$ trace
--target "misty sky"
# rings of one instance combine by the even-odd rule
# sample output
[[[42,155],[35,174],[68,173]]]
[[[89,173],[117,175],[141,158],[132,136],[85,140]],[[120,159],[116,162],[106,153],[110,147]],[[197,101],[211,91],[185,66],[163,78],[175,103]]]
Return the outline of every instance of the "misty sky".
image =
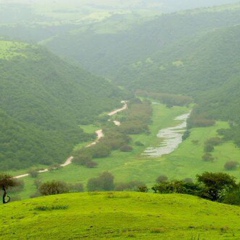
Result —
[[[41,5],[52,6],[62,5],[62,4],[66,5],[79,7],[87,4],[96,6],[101,7],[106,7],[106,6],[110,7],[114,5],[114,7],[125,7],[129,6],[131,7],[135,6],[138,7],[140,6],[148,8],[148,7],[155,6],[161,7],[165,11],[173,11],[182,9],[186,9],[200,7],[204,7],[224,4],[235,3],[240,1],[238,0],[197,0],[199,1],[193,0],[183,0],[179,1],[175,0],[0,0],[0,4],[18,3],[25,4],[29,4],[33,6]]]

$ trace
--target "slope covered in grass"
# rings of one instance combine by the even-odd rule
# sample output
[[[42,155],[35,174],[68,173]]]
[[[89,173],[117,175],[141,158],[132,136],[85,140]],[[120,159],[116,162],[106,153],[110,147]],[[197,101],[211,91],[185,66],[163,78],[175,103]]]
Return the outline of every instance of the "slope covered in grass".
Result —
[[[238,207],[211,202],[191,196],[170,194],[164,195],[148,193],[114,192],[107,192],[105,193],[78,193],[44,197],[18,202],[14,202],[0,206],[0,230],[0,237],[4,239],[130,239],[134,238],[139,239],[167,239],[171,240],[180,239],[219,239],[237,239],[240,237],[239,220],[240,209]]]

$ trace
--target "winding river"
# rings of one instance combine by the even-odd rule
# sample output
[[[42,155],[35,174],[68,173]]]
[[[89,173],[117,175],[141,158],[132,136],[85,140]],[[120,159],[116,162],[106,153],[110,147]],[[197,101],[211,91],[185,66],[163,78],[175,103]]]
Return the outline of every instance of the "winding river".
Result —
[[[145,150],[143,154],[144,155],[152,157],[160,157],[164,155],[172,153],[173,151],[177,149],[179,145],[182,141],[182,137],[186,128],[187,123],[186,122],[190,114],[191,113],[189,113],[178,116],[173,120],[180,121],[182,122],[178,125],[174,127],[165,128],[159,131],[157,135],[158,138],[163,139],[163,140],[159,147],[150,147]]]

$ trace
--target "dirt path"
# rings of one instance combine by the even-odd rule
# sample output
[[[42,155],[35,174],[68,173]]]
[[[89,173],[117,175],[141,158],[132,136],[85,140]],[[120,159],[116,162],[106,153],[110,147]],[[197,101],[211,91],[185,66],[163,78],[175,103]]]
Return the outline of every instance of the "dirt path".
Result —
[[[85,147],[90,147],[94,145],[103,137],[104,137],[103,130],[101,129],[95,132],[97,135],[97,139],[95,141]],[[108,113],[108,116],[112,116],[119,112],[123,111],[123,110],[127,109],[127,102],[125,101],[120,101],[125,105],[123,107],[112,111],[113,112]],[[73,156],[70,156],[64,163],[59,166],[64,167],[65,167],[71,164],[73,159]],[[28,173],[20,175],[13,177],[16,178],[22,178],[26,177],[30,175],[31,174]],[[48,172],[49,170],[47,167],[46,169],[40,170],[37,172],[40,173]],[[121,123],[118,121],[113,121],[116,126],[119,126]]]
[[[108,117],[109,116],[115,115],[115,114],[124,110],[127,109],[127,102],[126,101],[122,101],[120,102],[124,104],[124,106],[122,108],[111,111],[113,112],[108,113]]]
[[[102,129],[99,130],[98,129],[95,133],[97,134],[97,139],[93,142],[86,146],[86,147],[90,147],[94,145],[103,137],[104,137],[104,135]]]

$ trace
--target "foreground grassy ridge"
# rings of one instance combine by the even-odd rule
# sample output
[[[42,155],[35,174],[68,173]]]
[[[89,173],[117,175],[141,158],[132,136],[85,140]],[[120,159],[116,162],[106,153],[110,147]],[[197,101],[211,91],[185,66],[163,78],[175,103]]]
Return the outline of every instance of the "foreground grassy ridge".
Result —
[[[0,218],[1,224],[0,239],[11,239],[129,239],[133,238],[138,239],[202,239],[239,239],[240,235],[239,220],[240,208],[233,206],[216,203],[197,198],[192,196],[171,194],[167,195],[124,192],[119,193],[113,192],[107,192],[105,193],[80,193],[43,197],[19,202],[15,202],[0,206]]]

